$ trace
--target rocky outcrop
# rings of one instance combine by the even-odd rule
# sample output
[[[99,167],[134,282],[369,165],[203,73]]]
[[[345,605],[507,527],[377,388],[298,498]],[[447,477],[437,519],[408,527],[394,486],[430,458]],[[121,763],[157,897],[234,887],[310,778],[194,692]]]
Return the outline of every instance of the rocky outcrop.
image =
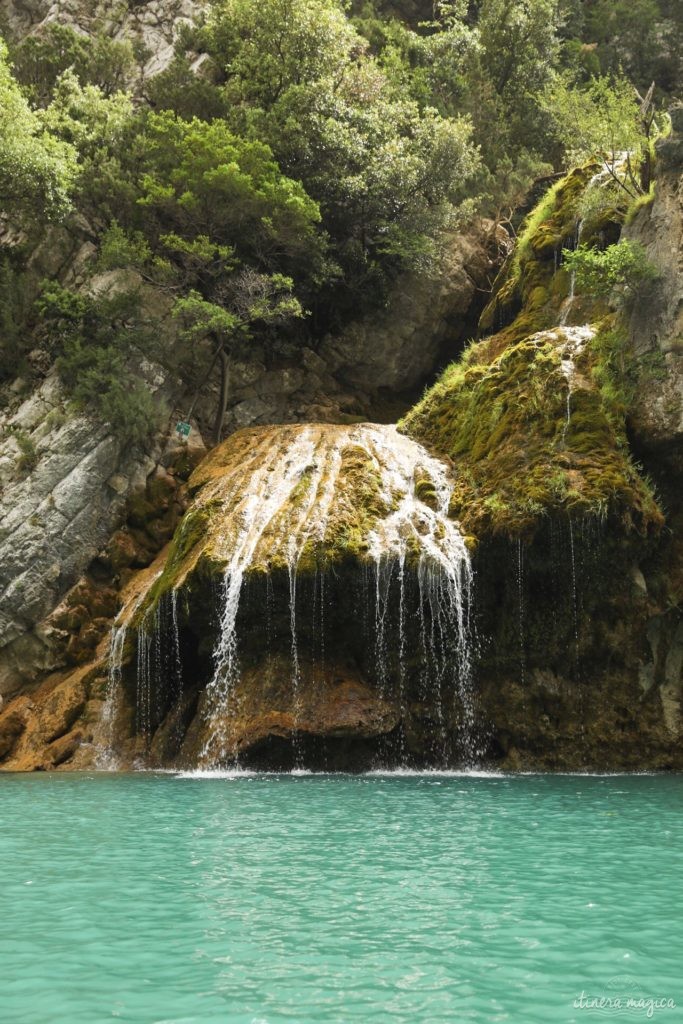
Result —
[[[652,408],[646,418],[642,393],[628,411],[618,372],[625,326],[608,306],[577,294],[557,255],[576,231],[577,203],[595,168],[584,168],[556,184],[533,215],[481,321],[487,332],[428,392],[397,430],[376,424],[292,424],[241,429],[206,457],[188,480],[186,499],[191,502],[167,549],[138,574],[137,529],[161,545],[172,536],[176,497],[147,494],[148,508],[129,506],[127,526],[103,549],[52,620],[63,633],[65,667],[7,705],[0,715],[0,757],[8,768],[243,765],[360,768],[378,764],[444,765],[477,762],[528,769],[683,769],[683,638],[680,613],[683,591],[678,422],[660,393],[676,395],[677,264],[658,251],[657,202],[667,210],[669,243],[680,245],[680,214],[670,152],[660,168],[655,204],[639,212],[630,229],[668,275],[643,332],[630,323],[636,373]],[[242,403],[246,423],[270,413],[295,421],[312,410],[306,374],[320,376],[322,396],[353,388],[359,409],[376,388],[344,378],[346,361],[363,358],[368,343],[359,331],[358,352],[327,342],[297,362],[281,349],[276,366],[263,355],[249,383],[235,390],[232,425]],[[394,388],[417,371],[404,332],[386,373]],[[594,231],[596,244],[617,240],[620,225],[611,220]],[[656,355],[660,385],[647,359]],[[333,375],[324,357],[338,359]]]
[[[560,263],[561,249],[575,245],[580,195],[596,169],[584,168],[556,184],[529,217],[517,250],[497,282],[494,297],[482,316],[482,328],[492,333],[449,370],[405,419],[404,428],[434,451],[451,456],[461,473],[453,510],[481,541],[475,562],[481,646],[478,667],[479,700],[489,726],[489,757],[508,768],[678,768],[682,764],[680,714],[683,691],[680,651],[683,551],[681,544],[680,333],[680,283],[683,217],[675,136],[663,143],[653,204],[643,203],[627,234],[645,245],[661,276],[659,283],[627,323],[604,306],[578,294]],[[581,240],[603,245],[619,238],[618,224],[595,225],[585,222]],[[638,381],[632,389],[620,372]]]
[[[150,0],[150,2],[113,4],[104,0],[92,3],[87,0],[59,0],[0,0],[0,12],[13,37],[22,38],[29,34],[39,34],[43,28],[53,22],[67,26],[84,35],[93,35],[97,29],[116,39],[131,39],[136,41],[145,56],[142,68],[143,79],[157,74],[169,65],[174,55],[174,44],[181,27],[191,24],[204,5],[194,0]]]
[[[175,443],[161,433],[144,453],[122,445],[105,426],[73,411],[53,368],[55,353],[38,339],[22,373],[1,395],[0,439],[0,704],[22,690],[32,694],[54,673],[91,658],[109,624],[126,573],[143,567],[168,539],[182,508],[175,498],[161,514],[136,515],[134,508],[159,481],[158,473],[173,470]],[[479,309],[478,294],[495,267],[504,238],[486,239],[486,230],[450,240],[442,271],[435,278],[410,276],[399,282],[386,309],[335,339],[275,338],[266,345],[254,344],[231,364],[226,434],[254,424],[314,421],[349,423],[373,416],[391,418],[409,403],[404,395],[432,374],[444,351],[454,352]],[[115,39],[132,39],[143,62],[131,87],[137,97],[144,95],[146,82],[170,63],[178,34],[203,6],[193,0],[160,0],[126,4],[0,0],[0,15],[14,40],[42,32],[55,21],[87,36],[101,30]],[[41,238],[29,238],[15,227],[2,223],[2,246],[24,248],[27,289],[35,295],[43,278],[96,296],[132,287],[142,293],[142,317],[153,322],[170,348],[176,326],[169,314],[169,297],[131,272],[97,272],[97,236],[103,225],[92,226],[77,210],[63,224],[47,226]],[[169,427],[192,403],[183,381],[150,360],[142,360],[135,372],[169,414]],[[203,451],[202,430],[213,422],[217,395],[210,384],[196,402],[191,439]]]
[[[510,243],[507,233],[484,221],[477,234],[451,236],[445,243],[441,264],[437,273],[407,275],[400,280],[387,299],[385,309],[351,325],[339,335],[326,337],[319,353],[333,374],[353,387],[364,391],[383,388],[401,392],[423,384],[439,363],[453,357],[476,328],[476,318],[481,307],[478,297],[485,294]]]
[[[0,467],[0,691],[2,698],[35,683],[41,675],[60,665],[61,654],[52,614],[85,569],[105,547],[124,517],[130,499],[144,489],[161,460],[169,466],[177,455],[179,442],[159,443],[148,451],[128,450],[102,426],[75,415],[68,406],[56,375],[50,372],[35,392],[1,418]]]
[[[630,326],[632,348],[638,358],[640,369],[636,397],[630,416],[631,427],[639,446],[656,457],[663,458],[683,474],[683,106],[671,111],[672,134],[657,144],[657,172],[652,201],[643,205],[625,232],[626,236],[645,246],[648,258],[659,271],[659,280],[649,296],[632,314]]]
[[[193,501],[167,553],[126,588],[108,651],[100,644],[93,663],[54,684],[60,706],[75,699],[87,677],[91,699],[104,698],[111,735],[100,732],[97,745],[80,750],[80,765],[109,751],[119,764],[169,765],[252,763],[370,764],[382,748],[395,761],[401,752],[439,762],[454,745],[471,757],[474,738],[470,688],[471,646],[468,624],[471,581],[470,560],[463,537],[446,514],[452,483],[446,468],[393,428],[368,424],[351,427],[316,425],[252,429],[237,433],[203,461],[188,482]],[[9,768],[53,758],[54,729],[18,733],[22,704],[7,708],[5,732]],[[78,726],[84,739],[94,733],[87,719],[63,725],[66,737]],[[53,716],[37,704],[31,718]]]
[[[0,549],[0,698],[32,686],[63,663],[64,620],[76,624],[74,608],[58,609],[68,591],[106,544],[124,518],[127,500],[144,486],[160,463],[167,466],[175,454],[174,442],[160,435],[148,452],[125,450],[104,426],[72,413],[51,362],[50,353],[38,347],[29,357],[32,376],[13,383],[0,424],[0,507],[2,514]],[[226,421],[227,432],[254,424],[315,420],[342,423],[366,418],[376,406],[380,390],[407,389],[429,372],[448,328],[452,345],[457,346],[458,330],[453,326],[474,301],[475,280],[483,282],[492,264],[483,242],[460,238],[452,249],[449,276],[445,272],[434,282],[409,278],[402,285],[400,357],[387,377],[373,379],[370,365],[379,352],[369,329],[359,325],[350,358],[367,361],[365,377],[355,383],[344,381],[331,347],[326,352],[329,362],[311,347],[283,342],[268,353],[254,345],[247,359],[234,361],[231,367],[231,392]],[[95,295],[133,288],[141,294],[143,315],[154,320],[168,341],[175,327],[168,310],[168,297],[129,272],[87,273],[94,250],[78,224],[51,229],[28,262],[36,282],[46,275]],[[138,369],[153,394],[169,408],[187,408],[191,397],[159,366],[145,361]],[[392,303],[387,311],[373,319],[374,328],[389,348],[397,313]],[[199,425],[212,422],[216,400],[210,388],[196,406]],[[99,635],[90,614],[79,622],[85,637],[65,642],[93,647]],[[201,431],[194,429],[189,442],[202,452]]]

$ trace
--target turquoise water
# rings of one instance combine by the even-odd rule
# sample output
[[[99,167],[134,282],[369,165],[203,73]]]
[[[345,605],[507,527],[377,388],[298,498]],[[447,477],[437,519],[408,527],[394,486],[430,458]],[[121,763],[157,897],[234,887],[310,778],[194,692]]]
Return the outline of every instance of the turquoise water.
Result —
[[[580,998],[635,998],[631,1009],[602,1009],[600,1016],[647,1020],[647,999],[672,999],[678,1008],[653,1008],[650,1020],[683,1021],[683,813],[683,777],[423,776],[253,776],[206,778],[165,775],[65,775],[0,776],[1,832],[0,1020],[9,1024],[97,1024],[101,1021],[248,1024],[511,1022],[522,1024],[581,1021],[595,1017]]]

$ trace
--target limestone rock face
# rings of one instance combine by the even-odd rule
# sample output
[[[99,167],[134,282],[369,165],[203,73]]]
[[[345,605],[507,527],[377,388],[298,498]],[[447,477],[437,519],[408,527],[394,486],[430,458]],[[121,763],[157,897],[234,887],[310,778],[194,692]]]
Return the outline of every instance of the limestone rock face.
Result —
[[[174,56],[174,42],[181,25],[190,23],[204,5],[196,0],[148,0],[150,2],[115,4],[101,0],[91,2],[84,0],[0,0],[0,11],[13,35],[20,38],[28,34],[39,33],[43,27],[52,22],[67,26],[83,34],[92,34],[95,24],[116,39],[132,38],[138,40],[149,53],[143,71],[145,77],[158,73],[168,66]]]
[[[40,675],[55,668],[54,626],[48,618],[68,590],[104,546],[121,521],[128,498],[143,487],[163,454],[159,444],[148,453],[127,449],[102,426],[69,411],[57,376],[51,372],[31,395],[1,416],[0,454],[0,696],[4,697],[36,682]],[[164,458],[170,458],[170,449],[166,446]]]
[[[426,276],[408,275],[400,280],[388,298],[385,309],[361,321],[351,324],[341,335],[328,337],[321,347],[320,354],[334,374],[355,386],[407,390],[421,384],[437,363],[441,347],[447,338],[451,343],[451,356],[456,352],[456,342],[466,340],[467,329],[474,333],[475,324],[468,321],[468,314],[474,308],[477,289],[486,289],[495,273],[500,251],[510,242],[502,229],[493,239],[496,256],[492,257],[490,245],[485,245],[485,233],[453,236],[447,242],[439,273]]]
[[[631,323],[631,343],[637,356],[644,360],[649,371],[640,375],[632,422],[640,444],[646,449],[658,452],[683,472],[683,151],[680,146],[683,135],[683,107],[672,112],[673,134],[658,145],[658,159],[654,201],[641,210],[624,234],[645,246],[649,260],[658,268],[661,278],[653,295],[633,313]]]

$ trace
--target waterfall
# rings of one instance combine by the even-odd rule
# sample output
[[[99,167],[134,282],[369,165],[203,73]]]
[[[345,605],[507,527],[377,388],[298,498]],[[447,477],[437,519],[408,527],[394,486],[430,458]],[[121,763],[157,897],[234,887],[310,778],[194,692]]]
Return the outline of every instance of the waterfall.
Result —
[[[226,740],[221,719],[227,714],[233,689],[239,673],[236,625],[244,575],[265,532],[302,477],[304,472],[311,464],[315,448],[308,431],[304,429],[296,438],[283,459],[277,451],[246,482],[250,490],[238,497],[236,510],[238,525],[237,533],[224,575],[219,638],[214,654],[214,671],[207,688],[208,713],[214,727],[202,754],[203,759],[221,762],[226,756]],[[228,494],[228,501],[234,496],[234,490]]]
[[[288,571],[291,648],[291,660],[292,666],[291,677],[294,730],[294,739],[297,767],[302,767],[301,760],[301,753],[298,730],[301,711],[300,692],[300,670],[297,637],[296,614],[297,558],[297,547],[295,538],[291,536],[288,548],[288,556],[287,565]]]
[[[567,442],[567,435],[571,422],[571,402],[572,388],[576,375],[576,360],[586,344],[594,335],[594,331],[588,324],[580,327],[562,327],[562,332],[565,342],[562,352],[560,367],[566,381],[566,407],[565,420],[562,433],[562,446],[566,448]]]
[[[568,521],[570,546],[571,564],[572,607],[576,665],[578,666],[580,651],[579,642],[578,619],[577,578],[576,558],[573,528],[571,516],[569,516]]]
[[[524,625],[524,580],[523,549],[521,537],[517,539],[517,592],[518,614],[519,647],[520,659],[520,670],[521,682],[523,689],[525,685],[526,667],[525,648]]]
[[[383,468],[382,481],[385,500],[395,508],[387,518],[379,522],[369,537],[369,553],[375,564],[376,622],[378,677],[384,684],[386,679],[386,629],[392,567],[396,566],[398,587],[398,648],[399,700],[403,714],[406,647],[405,628],[405,566],[410,553],[417,551],[417,570],[422,658],[436,704],[439,729],[443,730],[443,688],[450,663],[452,684],[457,690],[462,710],[462,744],[468,761],[476,760],[469,610],[471,605],[472,573],[471,561],[462,535],[448,515],[452,487],[443,464],[430,456],[418,445],[395,432],[375,427],[367,427],[371,445]],[[430,503],[420,499],[416,491],[416,480],[420,474],[431,483]],[[427,636],[425,614],[429,610],[430,632]]]
[[[136,732],[142,736],[147,744],[151,736],[151,686],[152,682],[151,673],[151,661],[153,637],[147,629],[144,618],[137,631],[136,697]]]
[[[122,676],[123,653],[127,631],[126,623],[117,624],[120,614],[112,628],[110,633],[108,659],[108,673],[106,693],[101,716],[102,744],[98,751],[96,759],[96,768],[103,770],[115,770],[118,766],[118,761],[113,748],[115,719],[118,709]]]
[[[575,269],[572,269],[570,277],[570,287],[569,294],[563,305],[559,322],[562,327],[566,325],[573,306],[575,295],[576,273]],[[583,225],[583,220],[578,220],[576,237],[574,244],[574,250],[578,249],[580,245]]]
[[[240,678],[240,643],[238,620],[245,579],[257,568],[281,568],[287,573],[289,610],[291,703],[295,745],[305,724],[297,617],[300,566],[305,558],[309,580],[320,600],[320,628],[324,630],[326,589],[324,566],[339,548],[339,519],[359,511],[351,472],[359,465],[374,489],[364,534],[356,537],[359,574],[368,581],[367,599],[358,602],[359,628],[368,631],[374,651],[374,678],[379,697],[388,698],[391,684],[403,718],[406,714],[407,684],[418,660],[445,738],[445,702],[459,702],[459,743],[468,762],[477,759],[470,626],[472,567],[462,533],[448,515],[452,484],[445,466],[393,427],[368,423],[349,427],[314,425],[262,429],[245,459],[209,485],[209,497],[222,503],[221,521],[226,523],[218,542],[226,560],[220,596],[218,636],[213,655],[213,671],[206,690],[205,709],[208,737],[200,756],[203,764],[217,764],[236,759],[230,744],[229,718],[236,713],[235,688]],[[408,585],[418,590],[419,652],[409,643]],[[145,635],[140,638],[141,690],[145,690]],[[396,643],[389,641],[389,628],[397,629]],[[322,636],[318,646],[324,660],[325,640]],[[368,576],[363,569],[363,560],[373,569]]]
[[[107,659],[107,683],[104,702],[100,720],[100,732],[101,738],[96,760],[96,768],[104,770],[116,770],[119,762],[114,750],[115,726],[122,695],[123,669],[123,655],[131,621],[148,592],[144,588],[127,601],[118,613],[110,631]],[[138,630],[138,643],[136,685],[136,725],[143,722],[144,716],[140,711],[141,705],[144,701],[143,692],[148,700],[149,680],[149,650],[150,638],[146,636],[143,626],[143,641],[141,646],[140,634]],[[157,572],[151,581],[153,583],[161,573]]]

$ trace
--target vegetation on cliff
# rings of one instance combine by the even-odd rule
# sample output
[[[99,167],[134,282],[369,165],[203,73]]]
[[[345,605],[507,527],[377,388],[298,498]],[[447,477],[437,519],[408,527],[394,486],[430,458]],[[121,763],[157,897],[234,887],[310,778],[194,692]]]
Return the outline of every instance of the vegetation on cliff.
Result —
[[[612,206],[610,185],[596,179],[594,165],[574,171],[556,183],[528,216],[513,257],[501,275],[492,300],[480,319],[482,329],[501,328],[483,340],[472,344],[404,419],[401,428],[434,451],[452,458],[458,468],[458,481],[451,502],[451,512],[472,534],[532,535],[549,514],[617,519],[623,528],[646,533],[664,522],[650,483],[644,478],[630,456],[625,419],[636,370],[627,352],[625,321],[605,304],[609,296],[623,309],[652,287],[656,274],[639,248],[623,241],[599,248],[611,235],[616,238],[625,208]],[[584,227],[587,242],[576,248],[578,226],[588,198],[589,208]],[[589,201],[591,188],[606,189],[607,199],[600,204]],[[581,327],[567,326],[577,305]]]
[[[36,296],[40,283],[29,261],[49,217],[69,217],[99,249],[90,269],[131,269],[176,306],[183,329],[140,349],[196,391],[220,373],[215,433],[219,438],[230,381],[229,365],[253,340],[273,346],[283,337],[314,345],[329,331],[382,304],[395,278],[408,267],[427,274],[439,259],[444,230],[482,213],[511,224],[534,178],[602,145],[610,128],[609,150],[629,148],[634,164],[625,188],[631,189],[660,124],[654,108],[674,87],[676,22],[666,1],[644,0],[636,20],[647,25],[645,54],[635,47],[634,18],[621,3],[608,13],[604,5],[540,0],[521,5],[504,0],[438,3],[426,22],[409,5],[363,2],[348,10],[337,0],[212,0],[202,18],[178,32],[175,58],[163,72],[143,81],[140,46],[100,34],[88,43],[73,28],[50,21],[38,34],[10,41],[10,61],[1,53],[5,158],[0,166],[0,203],[7,214],[22,217],[27,239],[7,253],[19,293]],[[96,365],[97,388],[84,384],[72,342],[51,329],[49,291],[45,302],[19,310],[19,325],[0,336],[0,375],[10,378],[38,335],[46,338],[78,403],[128,436],[143,440],[140,430],[121,427],[138,416],[139,395],[128,409],[122,383],[135,361],[113,315],[104,333],[112,340],[103,347],[95,331],[85,363]],[[546,282],[521,273],[521,305],[530,313],[528,327],[545,327]],[[631,83],[644,93],[656,75],[659,91],[649,95],[646,117]],[[613,38],[630,81],[619,70]]]

